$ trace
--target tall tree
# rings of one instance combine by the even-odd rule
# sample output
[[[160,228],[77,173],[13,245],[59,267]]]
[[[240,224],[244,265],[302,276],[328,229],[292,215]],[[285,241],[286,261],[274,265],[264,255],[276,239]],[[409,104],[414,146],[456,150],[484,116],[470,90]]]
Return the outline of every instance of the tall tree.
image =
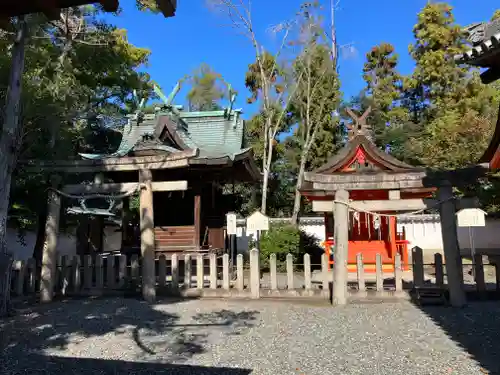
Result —
[[[190,110],[195,111],[204,111],[219,110],[222,108],[218,103],[225,95],[225,89],[218,84],[221,79],[221,75],[217,73],[207,64],[202,64],[195,73],[192,79],[192,86],[187,96]]]
[[[298,150],[299,160],[292,215],[292,223],[297,225],[301,204],[301,194],[299,190],[304,174],[312,156],[317,156],[310,152],[315,148],[319,152],[324,145],[317,143],[319,133],[334,133],[337,126],[337,119],[334,114],[338,107],[340,99],[339,82],[335,67],[331,60],[331,50],[324,35],[319,4],[306,2],[301,7],[299,22],[300,28],[298,43],[301,51],[294,62],[293,71],[298,83],[297,92],[292,101],[291,110],[298,122],[294,136]],[[334,147],[334,143],[328,146]]]
[[[422,110],[419,118],[421,130],[419,135],[413,138],[409,143],[422,163],[429,166],[441,168],[456,167],[477,161],[490,136],[493,125],[490,120],[491,104],[493,100],[491,89],[481,84],[477,72],[472,74],[467,67],[457,65],[452,57],[465,49],[464,35],[460,26],[455,23],[451,6],[445,3],[430,3],[425,6],[418,16],[418,21],[414,28],[416,42],[410,46],[410,52],[416,63],[415,71],[408,81],[408,88],[415,91]]]
[[[297,80],[289,81],[279,81],[282,77],[279,73],[279,58],[290,32],[291,22],[285,22],[275,27],[273,31],[282,33],[283,37],[277,51],[273,54],[266,50],[258,38],[254,27],[251,0],[209,0],[210,4],[224,11],[228,16],[233,27],[246,37],[252,46],[255,56],[255,61],[249,68],[249,74],[247,74],[246,84],[252,93],[253,100],[260,100],[261,111],[264,115],[263,134],[263,140],[264,144],[262,165],[263,175],[261,205],[261,212],[266,213],[269,182],[273,158],[274,149],[277,135],[283,128],[283,124],[288,112],[289,103],[295,94]]]
[[[363,99],[372,109],[368,120],[374,131],[374,141],[379,147],[384,148],[391,152],[396,157],[403,159],[407,157],[404,145],[411,128],[409,121],[409,114],[407,108],[402,105],[402,84],[403,78],[397,70],[398,56],[395,52],[394,47],[388,43],[383,43],[373,47],[366,55],[366,60],[363,70],[363,77],[366,83],[366,86],[362,95]]]
[[[427,119],[431,118],[439,111],[439,107],[453,105],[462,97],[467,68],[457,66],[452,57],[464,51],[464,34],[461,27],[455,21],[451,6],[445,2],[433,3],[429,2],[418,15],[418,20],[413,30],[415,41],[409,48],[410,53],[416,64],[414,72],[407,82],[407,87],[413,90],[424,111],[423,116]]]
[[[9,207],[12,174],[16,168],[17,160],[21,152],[23,158],[72,157],[82,126],[92,113],[113,108],[116,113],[134,89],[142,90],[150,77],[135,70],[147,62],[150,51],[138,48],[128,43],[125,32],[101,21],[96,7],[78,7],[62,11],[60,20],[50,22],[30,15],[27,26],[28,37],[23,39],[26,48],[16,48],[20,43],[19,35],[5,32],[0,35],[1,55],[13,58],[14,62],[12,72],[18,74],[9,84],[9,99],[14,91],[20,91],[22,76],[24,87],[22,96],[18,94],[18,100],[7,99],[3,92],[0,98],[6,109],[0,142],[5,152],[0,152],[0,164],[3,175],[0,184],[0,243],[5,243],[6,220]],[[16,201],[26,199],[28,206],[35,201],[45,201],[35,191],[45,189],[39,178],[37,183],[21,170],[18,169],[13,187]],[[22,21],[13,21],[13,28],[21,30]],[[24,54],[27,59],[17,59],[8,51],[15,51],[14,55]],[[51,147],[59,139],[65,139],[56,147]],[[8,71],[10,67],[4,66],[0,70]],[[21,65],[19,61],[26,62],[26,69]],[[30,194],[18,194],[30,190]],[[10,207],[20,207],[17,203]],[[8,86],[7,82],[3,80],[3,85]]]
[[[0,226],[0,252],[6,252],[6,245],[5,240],[6,234],[10,192],[10,187],[12,179],[12,174],[16,165],[18,153],[20,148],[20,134],[21,130],[20,121],[20,112],[19,103],[21,98],[22,88],[22,82],[25,60],[25,46],[29,31],[28,22],[24,15],[13,22],[14,36],[12,43],[12,66],[8,80],[8,88],[5,101],[5,108],[0,136]]]

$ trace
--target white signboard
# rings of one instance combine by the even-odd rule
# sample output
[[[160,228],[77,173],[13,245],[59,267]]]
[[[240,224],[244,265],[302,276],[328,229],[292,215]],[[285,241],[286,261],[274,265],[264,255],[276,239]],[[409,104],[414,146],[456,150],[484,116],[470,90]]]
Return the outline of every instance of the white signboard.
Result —
[[[485,227],[485,218],[486,212],[480,209],[476,208],[469,208],[467,209],[463,209],[457,212],[457,223],[459,227]]]
[[[226,233],[229,235],[236,235],[237,233],[237,219],[236,214],[232,213],[227,213],[226,216]]]
[[[254,233],[258,231],[269,230],[269,218],[265,215],[260,212],[261,211],[256,211],[246,219],[246,228],[247,232],[252,233]]]

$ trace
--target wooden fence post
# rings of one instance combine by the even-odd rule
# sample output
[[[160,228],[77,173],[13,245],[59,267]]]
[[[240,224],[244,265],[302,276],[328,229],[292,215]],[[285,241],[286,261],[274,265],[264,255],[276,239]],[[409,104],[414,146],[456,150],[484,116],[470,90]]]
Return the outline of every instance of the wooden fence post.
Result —
[[[289,291],[293,291],[295,289],[294,284],[294,271],[293,267],[294,267],[293,259],[293,255],[291,254],[287,254],[286,259],[287,282],[287,288]]]
[[[114,255],[109,255],[107,256],[106,263],[106,274],[107,288],[112,290],[115,286],[115,259]]]
[[[398,293],[402,293],[403,291],[403,284],[402,271],[403,273],[401,256],[398,252],[395,257],[394,271],[395,287],[395,292]]]
[[[119,258],[119,273],[118,288],[123,288],[125,283],[125,279],[127,275],[127,259],[126,255],[120,255]]]
[[[17,271],[17,276],[16,280],[15,293],[18,296],[22,296],[24,293],[24,286],[26,267],[25,261],[17,261],[15,264],[15,268]]]
[[[224,290],[229,290],[230,288],[229,269],[229,254],[224,254],[222,258],[223,262],[223,282],[222,280],[223,285],[224,286],[222,286]]]
[[[131,258],[131,279],[136,282],[139,282],[140,268],[139,259],[137,254],[134,254]]]
[[[244,290],[244,263],[243,254],[238,254],[237,257],[236,261],[237,265],[237,280],[236,287],[237,285],[237,290],[242,291]]]
[[[269,258],[270,276],[270,282],[271,290],[273,291],[277,291],[278,289],[277,274],[277,257],[275,253],[271,253]]]
[[[475,278],[477,291],[480,293],[484,293],[486,290],[485,278],[484,271],[483,256],[480,254],[475,254],[473,259],[474,263]]]
[[[184,260],[184,288],[186,289],[190,289],[191,285],[191,268],[192,266],[190,254],[186,254]]]
[[[434,253],[435,272],[436,284],[437,286],[442,287],[444,286],[444,278],[443,259],[442,254],[438,253],[436,253],[435,255]]]
[[[96,286],[99,292],[101,292],[104,287],[103,272],[103,258],[101,255],[97,255],[95,259],[95,268],[96,282]]]
[[[322,292],[323,296],[330,298],[330,290],[329,286],[331,279],[330,281],[330,276],[328,264],[329,258],[328,260],[328,256],[325,252],[321,257],[322,263]]]
[[[36,272],[37,274],[36,262],[34,258],[30,258],[27,263],[28,277],[28,286],[27,284],[28,293],[32,294],[36,292]]]
[[[376,290],[377,292],[381,292],[384,290],[383,285],[384,278],[383,275],[383,271],[382,258],[380,253],[376,253]]]
[[[356,256],[357,271],[358,287],[358,291],[361,292],[366,292],[366,288],[365,277],[364,268],[363,257],[361,253],[358,253]]]
[[[172,272],[171,279],[171,285],[173,290],[176,291],[179,289],[179,270],[177,254],[172,254],[171,259],[171,274]]]
[[[93,284],[92,260],[92,257],[89,255],[85,255],[83,259],[83,263],[84,271],[83,269],[84,284],[84,288],[87,289],[91,289]]]
[[[197,269],[196,273],[197,283],[197,288],[199,289],[203,289],[204,285],[204,259],[203,254],[198,254],[197,257],[196,261]]]
[[[311,259],[309,254],[304,254],[304,286],[306,293],[310,293],[312,290],[311,266]]]
[[[63,255],[61,259],[61,295],[65,296],[67,294],[69,283],[69,276],[70,266],[67,255]]]
[[[415,286],[422,286],[424,283],[424,272],[423,255],[423,251],[420,247],[416,246],[412,249],[412,255],[413,277],[413,281]]]
[[[209,258],[210,262],[210,288],[213,289],[217,289],[217,283],[218,279],[217,274],[217,254],[213,253],[211,253]]]
[[[260,269],[259,254],[259,250],[255,249],[250,250],[250,283],[251,297],[255,299],[260,298]]]
[[[80,263],[80,257],[76,255],[73,257],[72,266],[72,282],[73,292],[77,294],[80,290],[81,284]]]

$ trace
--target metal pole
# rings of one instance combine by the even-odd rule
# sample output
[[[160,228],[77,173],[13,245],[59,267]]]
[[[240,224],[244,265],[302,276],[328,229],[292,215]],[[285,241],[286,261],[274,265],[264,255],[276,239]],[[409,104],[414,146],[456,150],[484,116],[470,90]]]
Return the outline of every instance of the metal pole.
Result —
[[[470,249],[471,253],[472,265],[472,275],[475,281],[476,276],[475,273],[475,252],[473,236],[472,227],[470,226],[468,227],[469,231]]]
[[[256,240],[256,245],[257,249],[259,252],[260,254],[260,230],[257,230],[256,234],[257,242]]]

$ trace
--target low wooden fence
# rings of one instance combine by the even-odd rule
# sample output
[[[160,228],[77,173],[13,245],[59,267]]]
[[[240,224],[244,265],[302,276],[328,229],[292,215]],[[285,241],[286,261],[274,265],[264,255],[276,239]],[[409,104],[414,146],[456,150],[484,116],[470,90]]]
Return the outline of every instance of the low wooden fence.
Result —
[[[329,298],[333,275],[327,266],[327,257],[323,256],[321,265],[311,264],[311,257],[307,254],[298,262],[290,253],[283,262],[279,262],[274,254],[266,261],[265,267],[261,267],[258,250],[252,249],[246,261],[240,253],[232,265],[228,255],[205,254],[189,255],[181,258],[175,255],[168,257],[162,255],[156,261],[156,289],[158,295],[180,294],[188,296],[258,298],[268,296],[279,297],[314,297]],[[117,293],[141,293],[141,259],[137,256],[114,255],[106,256],[99,255],[93,258],[89,256],[79,257],[62,257],[58,260],[54,292],[55,296],[112,294]],[[362,258],[358,255],[358,270],[356,279],[349,282],[349,293],[358,297],[370,294],[381,296],[396,296],[403,291],[402,271],[400,257],[396,259],[395,273],[389,274],[382,272],[382,258],[378,255],[375,274],[365,274]],[[36,279],[37,267],[33,258],[26,261],[15,261],[12,268],[11,295],[17,297],[36,295],[40,281]]]
[[[330,292],[334,274],[328,270],[326,255],[322,257],[321,264],[311,264],[311,257],[307,254],[299,261],[289,253],[285,260],[279,261],[274,254],[268,259],[259,259],[259,252],[254,248],[249,255],[249,259],[244,259],[242,254],[238,255],[233,265],[228,255],[204,254],[167,257],[163,255],[156,260],[156,295],[175,295],[209,297],[228,297],[251,298],[274,297],[309,297],[330,298]],[[79,257],[62,257],[58,260],[54,292],[55,296],[118,294],[141,295],[141,260],[138,256],[112,255],[105,256],[101,255],[93,258],[89,256]],[[436,254],[434,264],[424,265],[420,249],[416,247],[413,251],[413,263],[410,271],[403,271],[400,255],[395,258],[394,271],[384,273],[381,255],[376,256],[375,272],[365,272],[366,265],[361,255],[357,256],[357,274],[350,274],[347,287],[349,297],[353,299],[368,297],[385,298],[407,298],[409,294],[404,291],[410,289],[415,285],[433,285],[446,288],[446,277],[441,254]],[[36,279],[37,267],[33,258],[26,261],[14,261],[12,269],[11,286],[11,294],[14,298],[18,297],[37,296],[40,280]],[[477,291],[487,290],[484,274],[484,265],[481,257],[477,257],[473,265]],[[496,289],[500,286],[499,273],[496,272]]]

